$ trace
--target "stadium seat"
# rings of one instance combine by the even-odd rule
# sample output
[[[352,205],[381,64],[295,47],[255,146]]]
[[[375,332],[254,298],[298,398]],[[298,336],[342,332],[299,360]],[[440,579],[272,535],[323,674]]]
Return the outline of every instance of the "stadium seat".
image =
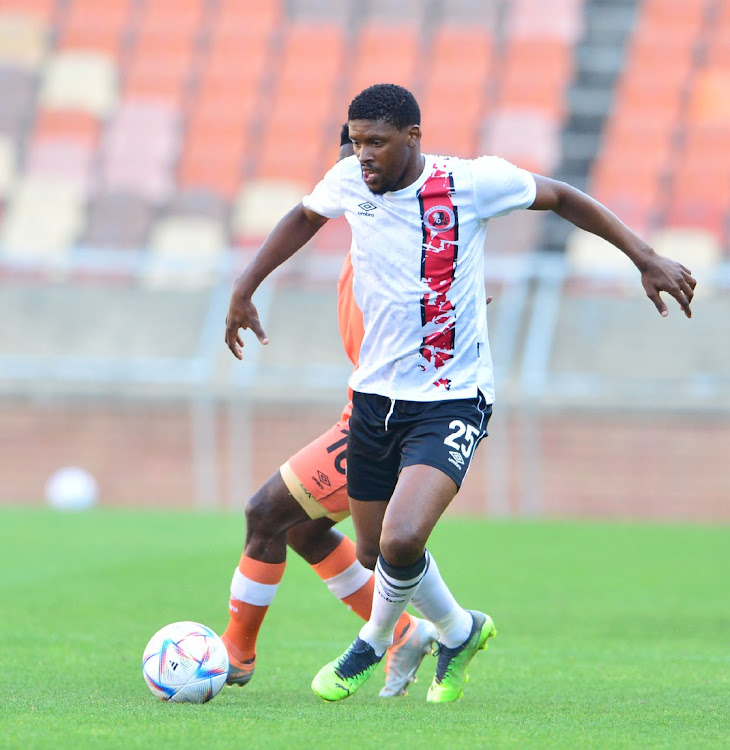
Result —
[[[514,0],[507,4],[507,13],[505,37],[512,40],[527,40],[542,39],[560,40],[570,45],[574,44],[582,33],[583,24],[582,13],[583,0]]]
[[[730,176],[726,160],[710,155],[703,161],[693,157],[692,153],[684,153],[674,173],[667,214],[667,223],[672,226],[705,228],[711,231],[718,237],[722,237],[726,227],[726,219],[730,214]]]
[[[35,140],[58,139],[70,140],[93,147],[98,144],[102,123],[98,118],[88,112],[70,109],[46,110],[41,108],[37,112],[32,136]]]
[[[0,107],[0,131],[16,137],[19,141],[24,133],[34,105],[35,83],[34,77],[31,71],[0,67],[0,91],[2,91],[2,103]]]
[[[111,112],[117,101],[117,70],[114,61],[106,55],[90,52],[78,52],[69,51],[59,53],[51,58],[45,69],[39,100],[42,106],[49,109],[79,109],[103,118]]]
[[[400,0],[396,4],[390,0],[370,0],[367,9],[367,21],[372,22],[386,24],[405,21],[416,24],[420,24],[424,11],[425,4],[420,0]]]
[[[325,23],[314,25],[307,23],[291,23],[285,28],[282,41],[282,52],[280,60],[280,70],[277,77],[276,86],[284,94],[299,90],[306,89],[310,96],[331,98],[333,90],[337,88],[342,70],[345,63],[345,40],[343,29],[335,23]]]
[[[108,191],[128,191],[136,193],[150,201],[163,201],[169,197],[173,189],[174,180],[172,167],[179,153],[179,112],[163,102],[147,102],[130,100],[122,103],[109,124],[101,150],[101,187]]]
[[[157,165],[154,169],[139,158],[132,161],[120,159],[105,162],[100,179],[100,188],[106,191],[129,191],[152,202],[163,203],[169,199],[174,190],[174,179],[171,172]]]
[[[223,222],[227,220],[230,206],[228,201],[211,191],[199,188],[179,189],[172,198],[168,207],[169,214],[196,217],[204,217]]]
[[[328,221],[317,233],[315,237],[312,241],[318,255],[329,255],[343,258],[350,246],[352,235],[349,225],[344,217],[341,217]]]
[[[441,15],[437,22],[442,23],[456,23],[466,25],[473,28],[482,28],[495,31],[498,25],[502,4],[501,0],[443,0],[441,6]]]
[[[288,6],[288,17],[295,21],[304,21],[310,23],[329,23],[336,22],[343,27],[350,20],[351,10],[351,3],[343,0],[293,0]]]
[[[15,181],[17,166],[17,151],[14,140],[3,134],[0,134],[0,200],[7,197]]]
[[[87,223],[80,242],[85,246],[97,248],[111,248],[137,250],[145,247],[149,229],[153,220],[154,209],[153,205],[138,195],[122,192],[104,192],[94,197],[89,207]]]
[[[177,178],[179,185],[184,188],[197,188],[209,190],[224,199],[232,199],[240,186],[243,170],[243,162],[246,141],[242,138],[240,146],[236,145],[232,147],[230,140],[218,149],[215,143],[201,142],[187,146],[179,162]]]
[[[48,29],[46,23],[43,19],[25,12],[19,13],[4,11],[0,5],[0,65],[7,65],[35,71],[42,64],[47,48]]]
[[[372,22],[364,25],[359,34],[352,67],[353,73],[347,87],[348,101],[365,88],[374,84],[387,82],[394,83],[413,89],[416,77],[416,66],[420,50],[420,34],[418,26],[414,24],[389,24]]]
[[[142,7],[142,14],[140,22],[140,32],[158,32],[163,35],[189,35],[202,25],[205,0],[146,0]]]
[[[517,211],[505,216],[498,217],[489,221],[486,237],[486,249],[489,254],[502,255],[519,255],[533,251],[537,244],[539,237],[541,221],[545,218],[540,211]]]
[[[83,201],[75,190],[63,181],[32,176],[19,181],[9,201],[3,225],[0,229],[0,242],[7,257],[46,261],[52,263],[63,260],[80,233],[84,216]]]
[[[133,0],[105,0],[104,4],[95,0],[71,0],[60,24],[58,48],[62,50],[72,49],[92,51],[105,54],[118,59],[126,28],[132,16]]]
[[[223,223],[206,217],[169,216],[160,220],[152,229],[149,242],[150,253],[142,277],[143,282],[146,286],[198,287],[214,284],[218,276],[217,271],[220,255],[227,243]]]
[[[250,181],[243,185],[234,203],[231,221],[232,232],[236,243],[257,242],[266,237],[283,215],[301,201],[302,197],[308,193],[311,186],[291,180],[258,179]]]
[[[58,179],[74,190],[80,196],[86,197],[90,190],[92,166],[94,153],[92,148],[87,144],[70,139],[46,139],[32,141],[26,155],[25,166],[25,174],[29,176],[39,176]]]
[[[266,0],[266,2],[241,2],[241,0],[220,0],[218,7],[218,14],[215,20],[217,27],[229,29],[231,34],[237,35],[240,29],[246,27],[258,35],[267,33],[281,24],[284,14],[283,4],[282,0]]]
[[[643,0],[640,11],[639,28],[641,33],[649,33],[659,35],[685,35],[693,38],[697,37],[706,18],[708,3],[703,0]]]
[[[574,228],[569,236],[566,246],[565,257],[568,268],[571,273],[597,278],[613,278],[618,277],[635,278],[638,272],[636,268],[626,255],[609,243],[596,235]]]
[[[693,122],[720,125],[730,129],[730,98],[727,93],[730,89],[730,63],[724,66],[717,65],[709,66],[701,70],[695,78],[689,106],[689,117]],[[730,38],[726,41],[730,47]]]
[[[559,157],[559,125],[553,117],[545,116],[541,111],[521,110],[496,110],[484,123],[480,152],[486,154],[495,154],[531,171],[549,176],[555,168]]]
[[[132,55],[132,59],[125,67],[125,74],[123,78],[123,91],[125,96],[167,101],[172,105],[178,106],[183,103],[194,62],[193,33],[184,32],[180,35],[171,35],[155,29],[149,36],[138,36]]]
[[[489,86],[489,77],[493,62],[493,35],[483,27],[467,28],[451,24],[444,24],[435,30],[427,55],[428,61],[422,94],[419,98],[424,130],[424,147],[431,152],[452,154],[456,156],[471,157],[477,154],[477,148],[479,124],[487,113]]]
[[[649,236],[649,242],[656,251],[688,267],[700,282],[710,281],[710,273],[721,260],[721,248],[717,237],[711,232],[701,229],[668,227],[658,230]],[[701,282],[696,291],[701,294],[705,290],[706,284]]]
[[[254,174],[261,179],[295,180],[313,188],[315,179],[319,177],[318,169],[323,157],[323,129],[320,125],[305,131],[303,128],[281,129],[269,129],[260,146]]]
[[[52,20],[56,10],[57,0],[0,0],[0,13],[21,13],[43,21],[48,23]]]
[[[226,90],[232,94],[236,86],[245,91],[257,89],[260,81],[269,66],[269,46],[270,40],[267,35],[251,35],[241,33],[237,36],[228,33],[227,28],[224,33],[214,31],[210,36],[207,57],[203,60],[201,74],[200,93],[204,94],[212,87]]]

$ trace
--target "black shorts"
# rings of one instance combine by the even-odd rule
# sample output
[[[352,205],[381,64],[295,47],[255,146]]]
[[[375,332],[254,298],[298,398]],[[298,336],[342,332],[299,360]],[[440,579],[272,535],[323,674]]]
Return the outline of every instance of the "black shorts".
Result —
[[[423,402],[396,400],[377,395],[355,392],[347,448],[347,484],[349,497],[364,501],[389,500],[394,490],[401,468],[412,465],[427,465],[443,471],[460,487],[480,440],[487,435],[487,426],[492,410],[481,392],[474,398]]]

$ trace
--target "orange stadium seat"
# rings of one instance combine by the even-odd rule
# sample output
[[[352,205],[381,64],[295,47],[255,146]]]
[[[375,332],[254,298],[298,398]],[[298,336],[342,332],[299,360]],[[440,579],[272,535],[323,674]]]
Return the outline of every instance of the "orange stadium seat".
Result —
[[[228,200],[233,198],[240,186],[242,173],[241,162],[233,158],[228,150],[216,150],[201,146],[200,150],[191,147],[186,150],[181,159],[177,176],[179,185],[184,188],[204,188]]]
[[[221,125],[228,127],[249,128],[256,119],[258,102],[256,92],[243,90],[236,95],[232,92],[212,90],[206,89],[190,108],[188,119],[189,123],[196,123],[199,127],[215,128]]]
[[[430,73],[426,77],[424,91],[419,98],[424,132],[424,146],[428,151],[463,157],[474,157],[478,151],[478,135],[480,124],[487,112],[489,56],[489,48],[485,49],[479,46],[479,56],[473,56],[468,45],[464,56],[457,61],[452,59],[450,54],[434,58],[429,68]],[[476,29],[480,36],[486,35],[483,29]],[[476,63],[472,69],[471,60]]]
[[[651,30],[651,33],[666,34],[673,32],[694,37],[698,34],[705,19],[708,7],[708,0],[643,0],[640,10],[639,25],[641,29]]]
[[[314,25],[302,23],[288,25],[285,31],[282,43],[281,67],[277,79],[280,85],[286,87],[290,90],[305,87],[314,94],[321,95],[329,94],[336,87],[344,65],[345,41],[342,28],[334,24]]]
[[[626,223],[637,231],[644,231],[650,227],[658,212],[663,194],[663,180],[653,165],[647,165],[640,161],[632,164],[615,165],[604,161],[597,165],[592,175],[589,193],[622,218]]]
[[[123,33],[131,16],[132,0],[108,0],[102,4],[95,0],[72,0],[59,27],[59,45],[61,49],[71,48],[91,50],[108,53],[114,56],[119,54]]]
[[[420,100],[423,122],[427,127],[429,144],[435,151],[462,156],[475,154],[478,126],[486,111],[490,72],[493,64],[493,38],[490,32],[483,28],[465,28],[453,25],[445,25],[437,29],[424,55],[427,71]],[[451,140],[454,148],[448,149]]]
[[[493,35],[486,29],[478,27],[474,28],[446,23],[439,26],[434,32],[433,36],[424,53],[424,57],[430,77],[444,75],[450,72],[452,78],[483,79],[489,74],[493,63],[494,45]]]
[[[278,123],[276,127],[271,125],[264,130],[256,161],[255,176],[263,178],[283,178],[302,181],[307,184],[313,183],[320,165],[323,156],[325,127],[322,122],[310,123],[304,121]]]
[[[279,129],[285,128],[294,134],[299,127],[305,128],[310,132],[325,126],[333,115],[332,110],[334,102],[334,92],[332,88],[320,92],[310,90],[305,82],[297,88],[294,84],[287,84],[283,82],[273,93],[273,101],[266,128]],[[344,119],[345,115],[344,110],[337,119]]]
[[[143,7],[140,29],[143,34],[156,31],[162,34],[191,34],[199,29],[203,18],[205,0],[146,0]]]
[[[348,100],[365,88],[373,84],[387,82],[398,84],[413,89],[416,77],[416,66],[420,50],[420,37],[418,27],[412,24],[388,25],[377,23],[369,23],[364,26],[359,35],[352,68],[352,76],[348,86]]]
[[[53,110],[39,109],[36,116],[33,140],[58,139],[70,140],[86,144],[94,147],[98,142],[101,129],[101,121],[93,115],[87,112],[77,110],[63,109]]]
[[[179,104],[183,99],[194,59],[192,41],[188,35],[172,36],[150,34],[138,36],[131,61],[125,66],[122,85],[123,93],[128,96],[139,96],[163,99]]]
[[[19,13],[36,17],[48,21],[52,18],[56,10],[57,5],[56,0],[0,0],[0,13],[7,12]]]
[[[234,35],[237,29],[245,26],[251,29],[255,29],[257,33],[272,29],[278,25],[283,19],[283,9],[282,0],[266,0],[266,2],[243,2],[239,0],[220,0],[216,23],[219,27],[223,26],[229,28]]]
[[[565,97],[572,70],[572,54],[570,46],[561,40],[541,39],[539,40],[519,40],[509,43],[505,56],[501,75],[498,101],[500,107],[514,109],[518,108],[535,109],[561,120],[565,112]]]
[[[730,77],[730,64],[723,66],[717,65],[701,70],[695,78],[689,108],[689,116],[692,121],[700,123],[713,123],[730,127]],[[730,47],[730,38],[727,43]]]
[[[717,199],[707,200],[700,196],[679,194],[675,193],[671,197],[665,215],[665,225],[672,227],[697,228],[709,230],[716,238],[722,238],[726,233],[727,217],[730,213],[730,201]]]

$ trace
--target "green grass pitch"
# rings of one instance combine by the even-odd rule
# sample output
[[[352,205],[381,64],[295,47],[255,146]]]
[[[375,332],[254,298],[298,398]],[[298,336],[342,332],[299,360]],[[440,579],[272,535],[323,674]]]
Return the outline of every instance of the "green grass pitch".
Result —
[[[466,606],[491,613],[500,635],[473,661],[465,698],[455,705],[430,706],[424,700],[436,660],[428,656],[408,697],[380,700],[381,671],[353,698],[337,704],[324,704],[308,688],[313,674],[354,639],[360,621],[339,604],[307,566],[293,556],[260,635],[257,674],[246,688],[225,688],[213,702],[200,706],[166,704],[152,697],[141,676],[141,654],[148,639],[159,627],[175,620],[196,619],[221,632],[227,620],[228,585],[241,548],[244,521],[235,515],[97,510],[78,515],[18,509],[0,511],[0,748],[267,748],[449,748],[728,748],[730,726],[730,527],[497,522],[444,519],[429,544],[457,598]]]

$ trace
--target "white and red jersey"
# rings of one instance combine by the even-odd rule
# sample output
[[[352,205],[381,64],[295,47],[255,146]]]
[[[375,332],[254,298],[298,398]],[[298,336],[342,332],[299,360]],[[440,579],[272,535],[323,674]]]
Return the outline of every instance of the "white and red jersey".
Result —
[[[345,214],[354,236],[351,248],[355,301],[363,314],[364,332],[358,366],[348,382],[353,390],[405,400],[424,401],[475,397],[479,388],[490,404],[494,398],[493,368],[488,340],[484,278],[484,248],[487,219],[532,205],[537,189],[531,174],[497,157],[486,156],[471,160],[425,155],[425,168],[416,182],[401,190],[375,196],[363,181],[358,159],[352,156],[337,163],[302,201],[307,208],[331,219]]]

